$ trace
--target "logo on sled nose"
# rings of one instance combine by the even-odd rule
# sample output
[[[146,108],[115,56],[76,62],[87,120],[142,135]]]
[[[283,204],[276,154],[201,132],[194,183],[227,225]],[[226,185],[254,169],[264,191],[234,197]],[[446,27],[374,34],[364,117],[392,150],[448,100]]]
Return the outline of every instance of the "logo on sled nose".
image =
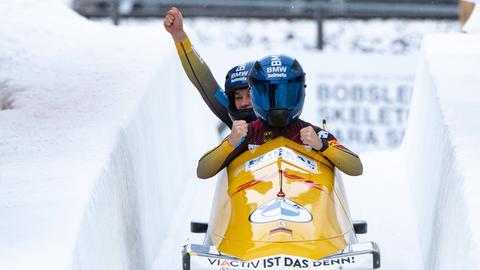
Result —
[[[302,206],[292,201],[285,198],[277,198],[264,204],[253,211],[248,220],[253,223],[266,223],[281,220],[300,223],[310,222],[312,219],[312,215]]]

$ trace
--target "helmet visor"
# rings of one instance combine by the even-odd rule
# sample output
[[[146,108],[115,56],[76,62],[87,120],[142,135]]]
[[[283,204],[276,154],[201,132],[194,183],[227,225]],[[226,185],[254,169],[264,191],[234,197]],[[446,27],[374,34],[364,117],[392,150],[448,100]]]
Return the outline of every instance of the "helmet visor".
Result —
[[[252,97],[257,106],[264,108],[273,109],[292,109],[296,107],[302,99],[304,84],[303,80],[291,80],[287,81],[280,81],[277,83],[268,82],[264,81],[253,81],[252,88]]]

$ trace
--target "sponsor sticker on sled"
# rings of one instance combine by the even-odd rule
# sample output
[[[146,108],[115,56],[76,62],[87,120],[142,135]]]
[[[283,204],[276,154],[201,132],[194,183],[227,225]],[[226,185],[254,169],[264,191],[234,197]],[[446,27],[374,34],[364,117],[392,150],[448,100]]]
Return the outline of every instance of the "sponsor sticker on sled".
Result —
[[[301,223],[309,222],[312,220],[312,216],[310,212],[302,206],[288,199],[284,198],[276,198],[262,205],[253,211],[249,217],[249,221],[253,223],[266,223],[280,220]]]
[[[324,270],[337,269],[367,269],[372,266],[372,256],[369,254],[360,254],[362,255],[345,256],[334,258],[326,258],[322,260],[312,260],[304,258],[292,256],[286,256],[282,255],[262,258],[249,261],[244,261],[232,259],[193,256],[191,260],[191,269],[205,269],[228,270],[245,270],[258,269],[283,270],[306,269]]]
[[[247,161],[245,170],[248,171],[254,170],[262,167],[265,165],[270,163],[279,158],[281,158],[298,166],[313,172],[317,172],[318,170],[316,162],[311,159],[299,154],[288,148],[284,147],[280,147],[256,158],[251,160]]]

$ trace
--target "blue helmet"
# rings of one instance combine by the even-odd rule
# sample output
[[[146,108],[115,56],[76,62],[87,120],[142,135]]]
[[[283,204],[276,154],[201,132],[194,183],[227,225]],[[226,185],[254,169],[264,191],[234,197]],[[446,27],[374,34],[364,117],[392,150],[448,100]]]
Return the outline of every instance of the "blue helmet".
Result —
[[[255,62],[249,62],[244,64],[236,66],[227,72],[225,83],[225,93],[227,97],[228,103],[228,111],[229,115],[232,120],[244,120],[250,122],[256,120],[256,116],[252,108],[242,109],[237,109],[235,102],[235,91],[239,89],[248,89],[249,87],[248,75],[254,63]]]
[[[252,106],[257,116],[270,126],[277,127],[284,127],[288,125],[295,119],[299,117],[302,111],[305,97],[305,74],[301,66],[297,60],[284,55],[271,55],[261,59],[255,63],[250,73],[249,79],[251,88]]]

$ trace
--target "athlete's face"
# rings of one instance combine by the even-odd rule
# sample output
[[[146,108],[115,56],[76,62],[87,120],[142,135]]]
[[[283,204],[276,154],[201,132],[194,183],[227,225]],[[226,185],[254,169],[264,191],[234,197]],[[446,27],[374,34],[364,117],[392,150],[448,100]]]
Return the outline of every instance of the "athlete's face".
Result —
[[[244,109],[252,108],[251,103],[250,93],[248,88],[244,88],[236,90],[235,91],[235,105],[237,109],[237,110]]]

